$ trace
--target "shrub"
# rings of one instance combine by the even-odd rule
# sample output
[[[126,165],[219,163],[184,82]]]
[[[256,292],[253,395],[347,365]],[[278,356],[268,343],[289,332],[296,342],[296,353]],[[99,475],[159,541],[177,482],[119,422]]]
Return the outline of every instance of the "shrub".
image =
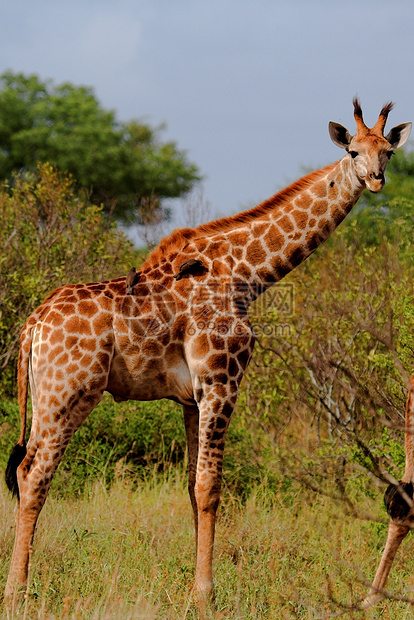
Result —
[[[10,183],[0,185],[0,370],[1,374],[0,385],[7,393],[11,393],[13,388],[20,330],[29,315],[53,289],[66,283],[110,279],[124,274],[136,261],[137,253],[133,246],[111,221],[104,217],[102,207],[92,204],[85,195],[76,193],[72,177],[60,174],[49,164],[43,164],[38,167],[36,174],[24,173],[15,176]]]

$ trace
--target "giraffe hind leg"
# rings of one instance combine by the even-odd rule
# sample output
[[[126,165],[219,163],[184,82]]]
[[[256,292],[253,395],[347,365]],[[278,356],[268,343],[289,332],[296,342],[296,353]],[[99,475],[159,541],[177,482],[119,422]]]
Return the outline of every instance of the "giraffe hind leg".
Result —
[[[48,409],[39,414],[35,405],[33,412],[33,420],[31,433],[27,446],[27,452],[14,475],[17,479],[20,497],[17,515],[15,541],[10,569],[5,594],[7,604],[11,605],[15,599],[25,588],[27,583],[30,557],[37,520],[45,502],[52,479],[61,460],[71,438],[100,400],[104,390],[103,385],[101,390],[92,394],[82,390],[76,391],[83,395],[77,398],[72,410],[63,404],[54,409]],[[57,420],[52,427],[47,423],[48,419]],[[18,461],[16,457],[14,464]]]

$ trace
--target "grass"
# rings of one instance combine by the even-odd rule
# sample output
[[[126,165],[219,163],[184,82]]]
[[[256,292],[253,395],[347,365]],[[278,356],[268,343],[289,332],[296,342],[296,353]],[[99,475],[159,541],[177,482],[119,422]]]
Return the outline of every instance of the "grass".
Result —
[[[176,469],[161,476],[155,475],[137,487],[119,477],[108,492],[100,483],[91,484],[80,498],[58,497],[52,491],[39,520],[31,566],[30,593],[25,610],[14,618],[47,619],[123,619],[195,619],[197,615],[191,594],[194,572],[194,548],[192,519],[184,475]],[[269,494],[265,483],[255,489],[243,505],[236,497],[226,494],[221,504],[215,549],[216,619],[307,619],[326,618],[361,599],[367,591],[363,581],[373,577],[386,535],[386,524],[357,521],[345,516],[328,499],[298,496],[287,506],[282,495]],[[14,537],[14,503],[6,494],[3,487],[0,502],[0,519],[4,526],[1,531],[0,588],[4,589]],[[402,593],[414,585],[414,553],[407,541],[398,556],[390,578],[389,589]],[[406,603],[386,601],[367,612],[346,611],[345,617],[396,620],[412,618],[414,609]]]

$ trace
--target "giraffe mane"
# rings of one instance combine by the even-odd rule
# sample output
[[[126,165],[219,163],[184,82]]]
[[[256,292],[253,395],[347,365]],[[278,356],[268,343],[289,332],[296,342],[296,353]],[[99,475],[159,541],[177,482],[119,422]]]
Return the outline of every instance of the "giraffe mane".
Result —
[[[231,231],[238,227],[249,223],[256,219],[266,215],[274,209],[278,205],[282,206],[288,200],[311,185],[335,167],[335,163],[306,175],[258,205],[248,210],[232,216],[225,217],[200,225],[194,229],[188,228],[180,228],[175,230],[168,236],[161,240],[159,244],[150,254],[142,266],[142,270],[148,267],[153,267],[163,257],[170,251],[175,251],[179,252],[189,241]]]

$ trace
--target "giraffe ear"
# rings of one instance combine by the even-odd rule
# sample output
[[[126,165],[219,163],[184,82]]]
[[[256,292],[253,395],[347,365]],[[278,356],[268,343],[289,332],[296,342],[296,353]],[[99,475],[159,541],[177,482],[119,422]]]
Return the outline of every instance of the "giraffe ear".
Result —
[[[397,126],[391,129],[391,130],[386,137],[386,139],[391,145],[394,150],[402,146],[407,140],[410,134],[412,126],[411,122],[408,123],[404,123]]]
[[[351,141],[352,137],[346,128],[340,124],[333,122],[329,122],[329,133],[332,140],[334,144],[335,144],[341,148],[347,149]]]

